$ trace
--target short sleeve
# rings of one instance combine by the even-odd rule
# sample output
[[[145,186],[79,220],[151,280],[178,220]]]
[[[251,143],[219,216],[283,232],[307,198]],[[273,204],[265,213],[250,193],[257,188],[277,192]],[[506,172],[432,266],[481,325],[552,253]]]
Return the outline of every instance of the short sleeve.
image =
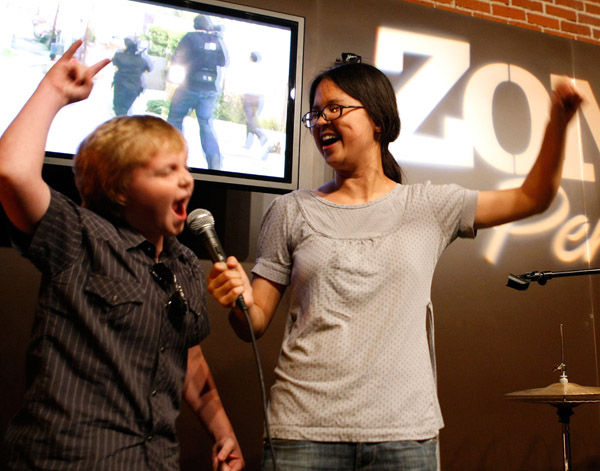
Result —
[[[81,214],[82,208],[65,196],[55,190],[51,190],[51,199],[48,209],[38,225],[27,247],[19,246],[17,241],[17,248],[22,251],[23,256],[30,260],[42,273],[55,273],[68,267],[80,252],[82,244],[82,233],[83,227]]]
[[[291,268],[292,262],[289,236],[291,232],[290,223],[293,218],[292,212],[296,204],[291,195],[285,195],[277,198],[272,202],[263,216],[257,246],[257,260],[252,273],[282,285],[288,285],[290,281]]]
[[[433,185],[426,183],[424,187],[430,207],[443,232],[452,240],[457,237],[466,238],[473,238],[477,235],[474,226],[475,212],[477,207],[478,191],[467,189],[455,184],[441,185]]]

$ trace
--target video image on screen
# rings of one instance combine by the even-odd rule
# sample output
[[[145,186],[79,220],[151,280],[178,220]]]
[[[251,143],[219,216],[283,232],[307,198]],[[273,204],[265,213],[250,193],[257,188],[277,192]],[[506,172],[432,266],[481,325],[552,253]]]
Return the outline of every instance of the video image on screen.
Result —
[[[0,133],[4,130],[25,103],[47,71],[73,41],[80,38],[84,41],[75,58],[88,66],[107,57],[113,61],[97,75],[92,93],[87,100],[70,105],[60,111],[52,125],[47,143],[47,162],[68,164],[81,141],[99,124],[117,115],[132,114],[151,114],[162,117],[182,131],[189,145],[189,167],[196,178],[236,183],[237,177],[245,184],[293,184],[297,154],[298,111],[295,100],[296,87],[299,83],[298,34],[302,34],[301,27],[287,16],[230,8],[223,2],[193,2],[182,0],[0,0],[3,14],[0,36],[0,62],[3,72],[0,78],[0,97],[4,106],[0,116]]]

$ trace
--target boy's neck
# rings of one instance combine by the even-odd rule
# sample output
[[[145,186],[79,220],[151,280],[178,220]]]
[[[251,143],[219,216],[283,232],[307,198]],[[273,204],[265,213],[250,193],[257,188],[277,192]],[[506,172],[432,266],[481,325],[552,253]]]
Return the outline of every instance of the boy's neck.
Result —
[[[117,216],[109,216],[112,220],[113,224],[118,225],[126,225],[127,227],[143,236],[147,241],[155,247],[155,254],[152,256],[158,261],[160,255],[163,251],[164,247],[165,236],[160,234],[156,235],[151,234],[147,234],[143,232],[137,228],[125,217],[122,214]]]
[[[158,241],[154,241],[150,240],[151,243],[155,246],[156,250],[154,258],[158,262],[160,258],[161,253],[163,252],[164,242],[164,237],[160,236]]]

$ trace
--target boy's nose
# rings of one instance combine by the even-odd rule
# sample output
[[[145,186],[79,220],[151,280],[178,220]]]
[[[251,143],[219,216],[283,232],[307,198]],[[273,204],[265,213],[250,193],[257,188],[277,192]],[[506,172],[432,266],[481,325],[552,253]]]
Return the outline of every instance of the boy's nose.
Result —
[[[181,187],[186,187],[192,185],[193,185],[193,178],[190,173],[187,170],[181,177],[179,183]]]

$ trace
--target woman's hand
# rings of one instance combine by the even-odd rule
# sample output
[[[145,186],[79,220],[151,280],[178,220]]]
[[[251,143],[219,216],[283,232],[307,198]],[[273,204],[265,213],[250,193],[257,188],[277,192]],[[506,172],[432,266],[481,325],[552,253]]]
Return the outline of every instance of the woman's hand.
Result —
[[[243,268],[234,256],[229,256],[226,263],[220,262],[216,262],[213,266],[208,276],[207,280],[208,290],[215,299],[224,307],[234,307],[236,301],[241,294],[248,309],[254,304],[252,288],[248,278]]]
[[[566,126],[577,111],[582,101],[582,97],[577,92],[574,87],[569,81],[565,80],[557,85],[552,94],[552,102],[550,114],[551,121],[555,120],[559,125]]]

